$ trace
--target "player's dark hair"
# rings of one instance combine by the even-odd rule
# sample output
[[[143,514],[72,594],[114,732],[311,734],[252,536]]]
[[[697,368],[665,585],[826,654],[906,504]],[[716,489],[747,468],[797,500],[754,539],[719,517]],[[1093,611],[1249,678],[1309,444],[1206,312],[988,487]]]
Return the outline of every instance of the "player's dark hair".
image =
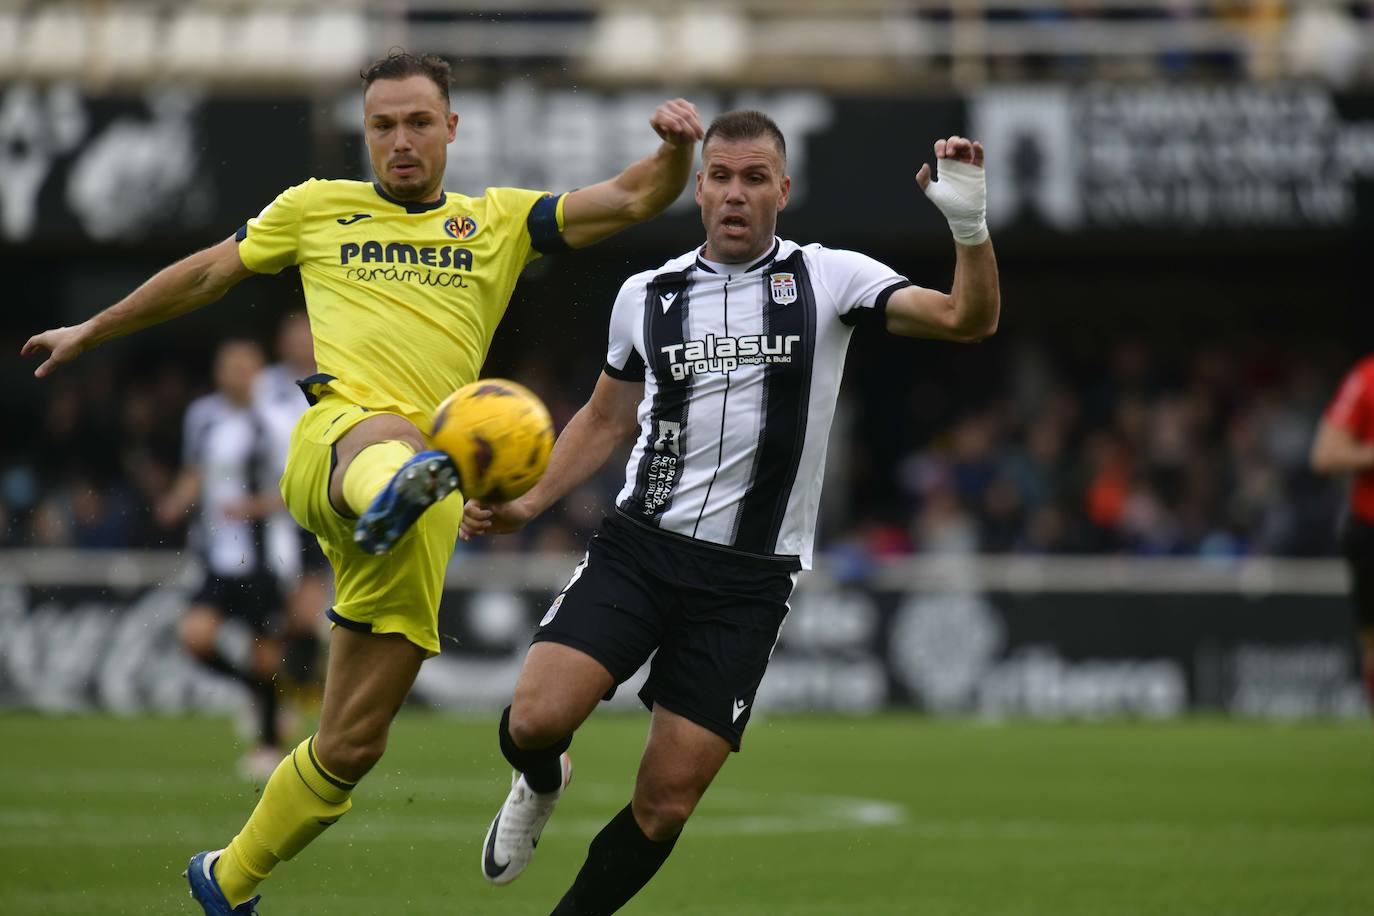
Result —
[[[705,134],[703,142],[703,151],[714,137],[730,141],[750,140],[766,136],[773,140],[785,165],[787,157],[785,139],[779,127],[768,115],[756,110],[740,109],[721,114],[712,121]]]
[[[426,76],[438,87],[447,105],[450,97],[451,65],[441,57],[432,54],[414,55],[396,46],[388,51],[387,55],[372,62],[359,73],[364,83],[364,93],[376,80],[400,80],[415,76]]]

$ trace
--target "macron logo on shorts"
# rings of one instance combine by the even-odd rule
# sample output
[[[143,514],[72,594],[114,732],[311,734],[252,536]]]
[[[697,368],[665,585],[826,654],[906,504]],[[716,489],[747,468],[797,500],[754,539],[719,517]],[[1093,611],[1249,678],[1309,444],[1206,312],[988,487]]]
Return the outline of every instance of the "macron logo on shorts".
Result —
[[[748,707],[749,704],[740,699],[737,698],[734,703],[734,707],[732,717],[732,723],[737,722],[739,718]]]

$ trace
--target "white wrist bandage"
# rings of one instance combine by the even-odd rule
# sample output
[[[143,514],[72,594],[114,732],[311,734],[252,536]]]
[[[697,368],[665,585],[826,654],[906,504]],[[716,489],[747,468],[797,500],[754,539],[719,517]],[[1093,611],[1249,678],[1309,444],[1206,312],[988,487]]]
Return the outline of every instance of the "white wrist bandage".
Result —
[[[989,237],[986,221],[986,184],[984,168],[953,159],[938,159],[936,165],[936,176],[924,190],[926,195],[946,217],[956,242],[967,245],[978,245]]]

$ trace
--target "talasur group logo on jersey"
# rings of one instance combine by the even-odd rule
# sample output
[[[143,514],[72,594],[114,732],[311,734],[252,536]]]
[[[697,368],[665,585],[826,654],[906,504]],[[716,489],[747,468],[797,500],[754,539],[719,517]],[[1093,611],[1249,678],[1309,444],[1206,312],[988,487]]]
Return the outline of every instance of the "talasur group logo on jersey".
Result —
[[[448,217],[445,221],[444,226],[445,232],[454,239],[463,240],[470,238],[478,231],[478,225],[475,219],[468,215]]]
[[[743,366],[792,363],[793,348],[801,343],[801,335],[753,335],[734,337],[707,334],[704,340],[688,340],[681,344],[669,344],[659,348],[673,381],[683,381],[690,374],[718,373],[727,374]]]
[[[797,300],[798,293],[795,275],[791,273],[772,273],[770,277],[771,296],[774,302],[781,305],[791,304]]]

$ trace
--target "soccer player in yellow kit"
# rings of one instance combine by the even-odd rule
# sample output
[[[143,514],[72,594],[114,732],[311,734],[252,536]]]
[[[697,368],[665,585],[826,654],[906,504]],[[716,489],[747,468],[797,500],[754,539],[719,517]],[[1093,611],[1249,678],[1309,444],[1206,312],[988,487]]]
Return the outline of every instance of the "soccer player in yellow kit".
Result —
[[[393,52],[363,71],[365,134],[376,182],[311,180],[287,190],[229,239],[165,268],[120,302],[81,324],[36,334],[22,347],[22,354],[50,353],[35,373],[39,378],[101,343],[212,303],[245,277],[299,266],[320,370],[302,385],[312,403],[294,430],[281,491],[294,517],[317,536],[334,568],[337,592],[320,727],[277,766],[247,824],[225,849],[197,854],[186,871],[192,894],[207,914],[253,914],[258,886],[281,860],[290,859],[350,809],[352,788],[381,759],[391,722],[426,658],[438,653],[437,610],[444,573],[460,527],[462,498],[439,502],[459,484],[452,463],[440,452],[429,450],[423,431],[441,398],[476,378],[521,269],[542,253],[588,245],[663,211],[685,187],[702,128],[694,106],[680,98],[661,105],[649,121],[663,142],[656,151],[610,180],[556,197],[546,192],[501,188],[473,198],[443,190],[446,145],[454,140],[459,117],[449,106],[450,66],[440,58]]]

